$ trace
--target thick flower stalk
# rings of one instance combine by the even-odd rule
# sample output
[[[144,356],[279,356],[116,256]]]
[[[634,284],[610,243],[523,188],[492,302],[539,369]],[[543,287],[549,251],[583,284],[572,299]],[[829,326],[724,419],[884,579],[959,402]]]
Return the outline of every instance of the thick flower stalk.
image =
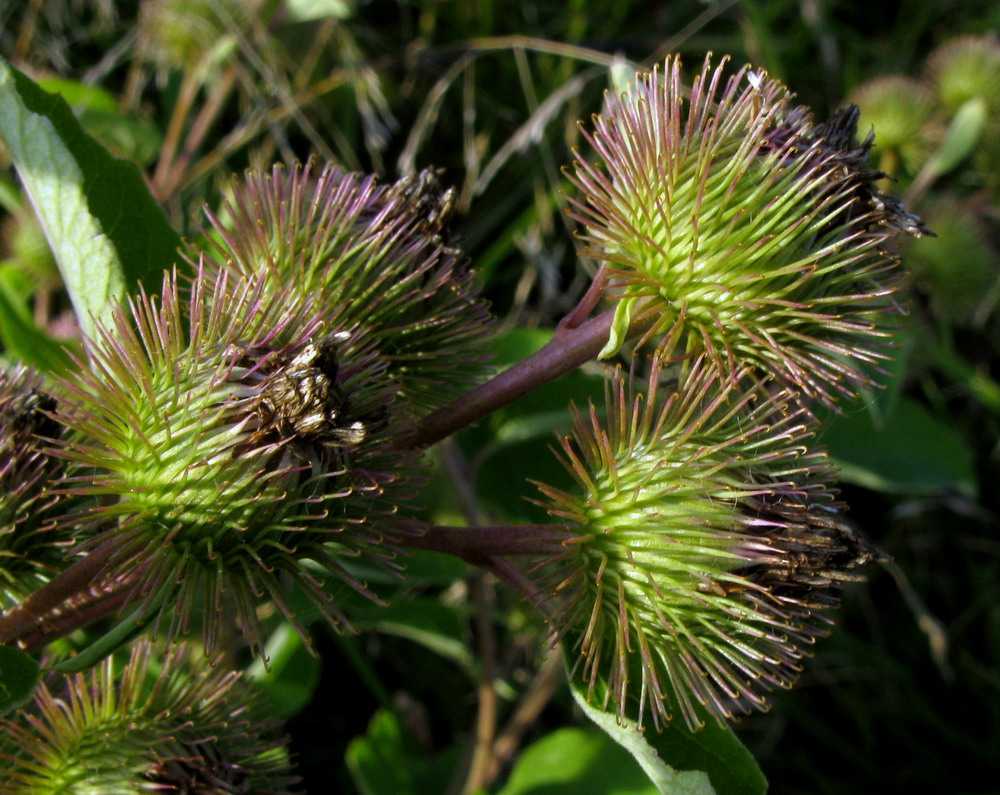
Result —
[[[232,197],[225,210],[231,225],[211,215],[210,219],[221,241],[205,264],[218,270],[233,269],[249,277],[266,272],[271,291],[290,289],[320,296],[316,302],[327,324],[363,329],[386,360],[389,374],[397,380],[399,398],[422,412],[438,408],[469,389],[484,373],[483,338],[491,326],[486,304],[480,299],[460,251],[447,244],[444,226],[451,212],[453,191],[440,192],[434,173],[428,170],[389,186],[379,185],[375,178],[346,173],[329,165],[316,177],[311,164],[288,171],[276,166],[268,176],[252,172],[232,187]]]
[[[323,579],[336,577],[367,593],[342,563],[363,554],[368,561],[395,569],[393,536],[386,521],[412,493],[410,459],[386,448],[393,431],[395,385],[368,341],[353,329],[326,326],[300,292],[265,290],[265,277],[244,280],[231,273],[211,277],[199,271],[189,295],[190,332],[186,332],[176,277],[166,276],[160,303],[144,295],[116,315],[116,327],[87,344],[91,367],[81,369],[64,385],[72,399],[65,408],[65,423],[73,432],[58,452],[75,467],[65,489],[90,503],[65,521],[86,533],[79,550],[102,556],[104,575],[133,590],[132,604],[175,638],[201,622],[207,653],[214,653],[229,603],[236,607],[241,630],[255,651],[263,650],[255,603],[264,594],[298,627],[287,597],[296,584],[333,625],[344,620]]]
[[[227,793],[290,793],[295,783],[288,752],[273,720],[265,718],[257,696],[236,673],[203,666],[203,658],[184,646],[174,646],[164,659],[156,656],[146,642],[135,645],[129,662],[116,678],[111,657],[88,676],[79,674],[38,687],[34,708],[21,710],[20,715],[3,721],[0,745],[0,793],[7,795],[91,795],[95,793],[125,795],[154,792]]]
[[[624,296],[618,307],[617,330],[605,353],[617,351],[635,302],[656,303],[663,319],[647,337],[675,356],[704,353],[731,371],[749,365],[827,403],[855,392],[882,358],[888,333],[882,319],[893,311],[898,267],[886,244],[895,232],[924,233],[919,221],[872,188],[881,174],[865,166],[872,136],[859,145],[855,140],[856,111],[842,111],[825,124],[817,124],[780,83],[744,68],[725,79],[725,59],[716,67],[707,59],[688,94],[682,83],[680,60],[667,60],[663,70],[640,76],[625,92],[608,96],[605,110],[583,134],[599,159],[595,162],[578,159],[569,178],[578,189],[570,212],[582,223],[593,254],[606,262],[613,290]]]
[[[60,501],[54,486],[62,471],[62,462],[47,453],[50,440],[61,435],[61,427],[46,413],[56,410],[56,400],[43,389],[41,378],[29,369],[20,366],[8,371],[0,369],[0,607],[24,598],[61,568],[68,539],[55,528],[56,504]]]
[[[705,710],[717,719],[766,707],[763,691],[793,684],[807,649],[825,625],[819,610],[837,601],[828,587],[858,577],[852,569],[874,557],[874,549],[845,525],[831,487],[832,471],[823,453],[807,451],[808,422],[786,392],[772,393],[742,372],[724,379],[702,359],[664,396],[659,363],[655,361],[645,396],[619,374],[608,391],[606,420],[602,423],[593,407],[588,417],[576,414],[572,438],[563,441],[563,460],[578,485],[573,494],[542,485],[550,512],[572,524],[565,552],[547,561],[548,574],[542,580],[561,637],[579,658],[572,668],[594,699],[642,722],[648,710],[657,726],[672,720],[674,703],[690,727],[699,727]]]

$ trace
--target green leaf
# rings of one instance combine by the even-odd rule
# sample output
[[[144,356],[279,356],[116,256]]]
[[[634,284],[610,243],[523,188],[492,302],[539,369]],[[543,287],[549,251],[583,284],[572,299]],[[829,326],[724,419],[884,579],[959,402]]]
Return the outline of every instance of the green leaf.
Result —
[[[180,239],[146,188],[135,165],[115,158],[85,133],[63,98],[45,92],[0,58],[0,134],[46,234],[84,332],[94,334],[93,317],[108,322],[115,297],[122,297],[140,281],[152,292],[158,291],[162,272],[174,264]]]
[[[706,772],[697,769],[679,770],[667,765],[644,731],[640,730],[635,722],[627,719],[621,719],[594,706],[587,701],[586,694],[581,692],[577,685],[571,682],[571,691],[575,700],[585,714],[613,740],[632,755],[655,786],[658,792],[666,794],[681,793],[685,795],[712,795],[716,793]],[[677,740],[682,739],[684,732],[679,731],[675,725],[666,730],[668,743],[657,743],[667,748]]]
[[[894,411],[878,423],[867,410],[851,416],[834,416],[828,419],[821,437],[831,456],[840,468],[842,479],[871,489],[888,492],[933,493],[951,489],[971,497],[978,492],[971,453],[956,430],[933,416],[922,406],[911,399],[902,398]]]
[[[469,566],[463,561],[450,555],[442,553],[422,551],[415,551],[400,562],[406,567],[406,582],[411,585],[420,584],[447,585],[458,579],[464,578],[468,574]]]
[[[12,214],[19,210],[22,205],[22,195],[19,187],[13,179],[8,177],[4,174],[0,174],[0,207]]]
[[[20,275],[13,269],[0,266],[0,337],[7,355],[32,365],[41,372],[62,372],[70,366],[69,356],[60,344],[50,338],[36,326],[29,315],[13,282]]]
[[[466,671],[474,671],[474,661],[465,641],[463,622],[454,608],[428,597],[412,597],[395,600],[386,606],[370,605],[357,608],[351,614],[351,623],[356,629],[377,631],[409,639],[454,662]]]
[[[497,795],[578,795],[582,792],[600,793],[604,795],[657,795],[658,790],[625,748],[616,743],[603,733],[575,728],[565,728],[545,736],[525,749],[519,757],[506,784]]]
[[[407,761],[408,753],[404,741],[403,731],[397,717],[388,711],[380,710],[371,720],[366,735],[352,740],[346,751],[347,766],[358,789],[364,795],[408,795],[415,792],[413,785],[413,776]]]
[[[114,152],[144,165],[152,162],[158,155],[162,147],[162,135],[154,126],[121,114],[113,95],[99,87],[59,77],[47,77],[37,81],[38,86],[51,93],[61,95],[72,108],[85,131]]]
[[[330,18],[340,20],[346,20],[352,16],[353,4],[344,0],[287,0],[285,11],[290,21],[299,22],[314,22],[318,20]]]
[[[427,553],[420,551],[399,560],[406,570],[405,579],[408,584],[430,584],[445,585],[465,576],[469,567],[461,561],[441,553]],[[399,590],[401,582],[400,577],[395,573],[370,563],[353,561],[345,561],[342,565],[355,577],[363,581],[381,596],[388,599]]]
[[[114,152],[143,165],[148,165],[155,160],[162,148],[162,137],[158,130],[149,125],[115,112],[111,113],[97,110],[84,112],[80,119],[81,123],[87,132]]]
[[[588,701],[586,687],[570,678],[570,687],[574,698],[588,717],[634,756],[661,793],[699,795],[739,793],[743,795],[763,795],[767,789],[767,782],[754,758],[732,731],[705,714],[703,728],[692,732],[681,719],[675,720],[660,733],[651,728],[641,730],[635,721],[606,712]],[[629,715],[638,713],[638,687],[629,688]],[[674,703],[671,713],[679,715],[679,707]]]
[[[935,154],[929,165],[937,175],[945,175],[970,156],[985,132],[988,119],[988,113],[985,100],[981,97],[973,97],[965,102],[955,113],[941,147]]]
[[[112,94],[99,86],[84,83],[57,76],[50,76],[37,80],[37,85],[45,91],[62,96],[78,115],[89,109],[113,112],[117,110],[117,104]]]
[[[248,668],[247,675],[259,685],[270,705],[270,712],[278,718],[286,719],[300,712],[310,701],[320,678],[319,659],[310,653],[296,630],[287,621],[281,623],[268,639],[265,650],[268,668],[259,657]]]
[[[951,345],[939,344],[935,356],[935,363],[943,372],[958,383],[983,406],[996,414],[1000,414],[1000,383],[966,361],[952,349]]]
[[[515,364],[540,350],[552,339],[553,331],[548,329],[532,328],[516,328],[490,341],[493,348],[493,360],[499,372]]]
[[[40,679],[40,669],[38,664],[31,656],[20,650],[9,646],[0,646],[0,716],[6,715],[29,701]]]
[[[538,491],[528,481],[543,482],[558,488],[569,488],[573,481],[552,451],[557,442],[557,435],[569,430],[572,420],[566,406],[572,403],[583,409],[590,400],[600,406],[603,400],[604,379],[597,375],[576,370],[545,384],[497,411],[473,428],[464,429],[459,436],[462,447],[476,463],[476,492],[482,503],[490,507],[490,511],[513,521],[550,521],[545,510],[528,502],[527,498],[538,497]],[[506,335],[495,342],[496,360],[501,367],[520,360],[541,348],[551,339],[552,331],[532,329]]]
[[[371,720],[366,734],[351,741],[345,755],[347,766],[358,791],[364,795],[418,795],[447,792],[462,755],[460,747],[453,747],[431,757],[422,751],[404,729],[398,717],[390,710],[378,710]]]

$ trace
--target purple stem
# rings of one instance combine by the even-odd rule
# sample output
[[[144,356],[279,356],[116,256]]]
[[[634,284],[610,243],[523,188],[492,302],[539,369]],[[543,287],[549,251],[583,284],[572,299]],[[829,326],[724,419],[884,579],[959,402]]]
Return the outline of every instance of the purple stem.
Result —
[[[123,585],[117,589],[88,598],[83,599],[71,608],[46,617],[34,630],[20,636],[18,640],[21,646],[28,652],[35,652],[55,640],[71,633],[95,621],[117,612],[128,602],[132,595],[132,585]]]
[[[506,555],[536,555],[563,551],[565,542],[572,537],[572,530],[565,525],[543,524],[521,524],[523,525],[472,527],[432,526],[420,535],[406,536],[403,542],[408,548],[442,552],[457,556],[471,563],[481,564],[489,558]]]
[[[95,583],[105,566],[104,549],[100,547],[83,558],[77,561],[29,596],[25,601],[0,617],[0,644],[10,644],[30,632],[51,611],[62,605],[69,599],[85,591]]]
[[[474,423],[531,391],[595,358],[608,341],[615,313],[613,307],[598,316],[577,326],[569,325],[560,327],[550,341],[541,349],[484,384],[423,419],[412,433],[402,438],[397,445],[402,449],[423,448],[435,443],[463,428]],[[630,338],[648,330],[654,319],[649,315],[633,318],[629,331]]]

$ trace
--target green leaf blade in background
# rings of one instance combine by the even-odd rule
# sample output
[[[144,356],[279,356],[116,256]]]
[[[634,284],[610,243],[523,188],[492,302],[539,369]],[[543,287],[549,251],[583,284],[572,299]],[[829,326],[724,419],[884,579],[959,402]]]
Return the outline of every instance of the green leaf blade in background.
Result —
[[[577,704],[589,718],[616,742],[630,752],[659,791],[665,795],[763,795],[767,790],[767,782],[754,757],[733,732],[705,714],[703,728],[692,733],[679,718],[659,732],[651,727],[640,729],[635,721],[618,717],[597,707],[587,696],[586,690],[570,676],[570,690]],[[629,693],[630,714],[638,711],[637,696]],[[672,714],[680,714],[675,707]]]
[[[24,306],[16,288],[13,283],[20,275],[13,269],[0,263],[0,339],[3,343],[5,354],[33,366],[41,372],[61,372],[68,368],[71,360],[65,349],[35,324]]]
[[[163,136],[151,123],[128,116],[118,111],[117,102],[112,94],[101,87],[60,77],[50,76],[37,80],[37,86],[50,93],[61,95],[70,106],[85,131],[112,152],[145,166],[153,162],[162,148]]]
[[[146,188],[135,165],[113,157],[85,133],[63,98],[47,93],[0,58],[0,134],[47,236],[83,330],[94,333],[92,318],[108,321],[114,301],[135,288],[137,281],[153,292],[158,291],[162,271],[176,263],[180,239]]]
[[[629,753],[604,733],[576,728],[567,728],[557,730],[541,738],[521,752],[507,782],[497,795],[580,795],[584,781],[588,791],[604,795],[657,795],[658,791]]]
[[[599,407],[603,404],[604,380],[599,374],[576,370],[545,384],[495,412],[489,418],[459,434],[459,442],[475,465],[475,487],[478,498],[497,516],[503,516],[509,521],[546,522],[551,520],[545,509],[529,502],[539,494],[532,482],[543,482],[558,488],[570,488],[573,480],[552,450],[558,445],[558,435],[570,431],[573,417],[566,407],[572,404],[584,412],[590,401]],[[493,340],[495,365],[501,370],[534,353],[552,339],[552,329],[514,329]]]
[[[988,113],[986,102],[982,97],[973,97],[966,101],[956,112],[950,124],[946,135],[939,149],[927,166],[934,171],[935,176],[947,174],[972,154],[987,129]]]
[[[455,746],[442,753],[429,756],[420,749],[394,712],[383,709],[376,712],[369,724],[367,732],[351,741],[345,753],[346,762],[356,788],[363,795],[421,795],[447,792],[455,766],[461,758],[461,749]]]
[[[265,659],[258,658],[253,661],[247,670],[248,675],[263,692],[272,714],[282,719],[286,719],[300,712],[311,700],[319,680],[320,670],[319,659],[308,650],[301,637],[288,622],[282,622],[268,639],[265,651]]]
[[[476,662],[463,639],[464,625],[457,610],[433,598],[417,596],[392,601],[387,607],[373,604],[356,608],[351,614],[351,623],[358,631],[375,631],[395,635],[415,642],[451,661],[471,674],[476,671]]]
[[[842,480],[883,492],[928,494],[952,490],[967,496],[974,496],[978,490],[972,457],[957,430],[934,417],[928,410],[914,400],[903,397],[887,417],[877,420],[867,411],[850,416],[836,415],[828,419],[820,439],[827,447],[831,456],[838,465]]]
[[[383,710],[376,713],[371,720],[367,735],[355,738],[349,745],[346,754],[347,764],[358,790],[365,795],[409,795],[414,792],[412,774],[408,760],[409,755],[402,729],[397,717],[388,711]]]
[[[5,715],[24,704],[30,699],[38,683],[40,675],[39,665],[31,656],[20,650],[9,646],[0,646],[0,717]]]

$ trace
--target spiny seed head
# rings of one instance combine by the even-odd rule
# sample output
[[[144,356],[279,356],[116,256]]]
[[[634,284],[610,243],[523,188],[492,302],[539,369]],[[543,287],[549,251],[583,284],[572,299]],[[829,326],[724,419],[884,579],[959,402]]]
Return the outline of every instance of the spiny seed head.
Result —
[[[260,13],[268,14],[267,4],[259,0],[151,0],[142,4],[139,19],[139,29],[144,53],[162,69],[191,70],[206,61],[219,62],[236,50],[238,41],[247,37],[255,19]]]
[[[926,84],[915,79],[899,75],[888,75],[871,80],[853,90],[848,100],[860,110],[860,130],[875,129],[877,133],[881,169],[894,172],[890,176],[899,177],[898,170],[886,164],[887,152],[897,153],[908,174],[915,174],[932,152],[946,128],[935,118],[936,102],[934,94]]]
[[[311,163],[287,172],[277,165],[268,176],[252,172],[232,186],[232,196],[223,213],[230,223],[208,214],[220,240],[205,265],[218,270],[233,269],[247,276],[267,273],[269,290],[292,289],[318,295],[317,308],[328,326],[362,329],[386,359],[389,375],[397,380],[399,397],[422,411],[438,408],[469,388],[483,373],[484,352],[481,341],[491,325],[486,307],[478,295],[460,251],[447,243],[445,225],[451,213],[453,190],[440,191],[435,171],[428,170],[385,187],[373,178],[346,173],[329,164],[316,177]]]
[[[772,392],[742,371],[735,380],[719,376],[703,357],[664,396],[659,363],[654,362],[646,394],[637,393],[629,379],[617,374],[607,396],[607,415],[603,423],[592,406],[588,416],[576,414],[572,437],[563,441],[562,459],[578,485],[572,494],[542,485],[550,513],[570,522],[565,553],[542,564],[542,586],[553,602],[557,633],[579,657],[574,672],[595,699],[642,723],[647,710],[658,727],[671,720],[674,703],[688,725],[697,729],[705,710],[717,720],[767,705],[761,691],[792,685],[800,670],[800,661],[824,624],[817,610],[837,602],[829,587],[857,577],[853,569],[876,556],[871,546],[844,524],[831,487],[832,473],[824,455],[804,447],[809,424],[786,392]],[[639,701],[638,716],[627,702]]]
[[[265,717],[257,694],[234,673],[203,665],[203,657],[185,646],[175,646],[163,657],[154,653],[145,641],[134,646],[130,661],[116,678],[111,657],[87,675],[61,676],[37,688],[35,705],[4,721],[0,751],[0,793],[48,795],[140,794],[156,791],[229,794],[291,792],[295,783],[285,742],[274,721]]]
[[[928,216],[937,233],[935,238],[915,242],[906,249],[906,263],[914,284],[924,294],[935,317],[952,323],[964,325],[984,325],[998,300],[994,286],[997,282],[999,256],[991,231],[982,214],[972,206],[949,201],[929,210]]]
[[[994,31],[985,35],[956,37],[937,48],[928,59],[927,76],[942,103],[954,112],[968,101],[978,97],[984,100],[994,117],[1000,113],[1000,36]]]
[[[176,278],[166,277],[160,302],[143,295],[115,316],[117,325],[87,343],[92,366],[83,367],[64,384],[72,398],[64,422],[74,432],[57,451],[75,467],[66,489],[89,503],[64,521],[86,532],[80,550],[103,556],[105,575],[128,587],[143,608],[160,610],[156,626],[165,625],[170,638],[185,634],[194,621],[202,621],[207,653],[215,651],[229,602],[236,607],[242,631],[255,652],[263,651],[255,603],[264,594],[298,627],[286,597],[292,584],[300,587],[332,625],[344,620],[319,574],[344,580],[361,593],[370,594],[341,564],[357,555],[396,571],[394,535],[388,520],[411,495],[415,477],[412,457],[388,449],[393,433],[395,385],[372,345],[352,329],[326,327],[300,292],[265,290],[266,275],[247,280],[226,272],[212,276],[200,271],[189,292],[190,333],[185,330]]]
[[[662,319],[650,334],[666,352],[702,353],[731,370],[748,365],[829,403],[839,394],[851,394],[869,378],[865,370],[882,359],[887,332],[877,326],[881,316],[893,310],[897,264],[885,245],[895,232],[925,233],[918,219],[872,189],[880,175],[865,166],[872,140],[855,142],[856,110],[841,111],[825,124],[814,124],[807,109],[794,106],[784,86],[745,67],[725,79],[725,59],[714,68],[708,58],[688,93],[682,86],[680,61],[668,58],[663,70],[640,76],[625,92],[608,96],[604,113],[583,134],[600,160],[577,159],[568,177],[578,189],[570,213],[586,227],[585,238],[608,266],[613,284],[622,295],[615,327],[625,327],[638,298],[656,306]]]
[[[56,400],[45,390],[40,376],[23,365],[9,370],[0,369],[0,605],[25,597],[60,568],[66,551],[67,537],[55,528],[55,507],[59,500],[55,485],[62,473],[62,462],[50,455],[47,449],[51,441],[61,435],[62,427],[50,416],[56,409]]]

